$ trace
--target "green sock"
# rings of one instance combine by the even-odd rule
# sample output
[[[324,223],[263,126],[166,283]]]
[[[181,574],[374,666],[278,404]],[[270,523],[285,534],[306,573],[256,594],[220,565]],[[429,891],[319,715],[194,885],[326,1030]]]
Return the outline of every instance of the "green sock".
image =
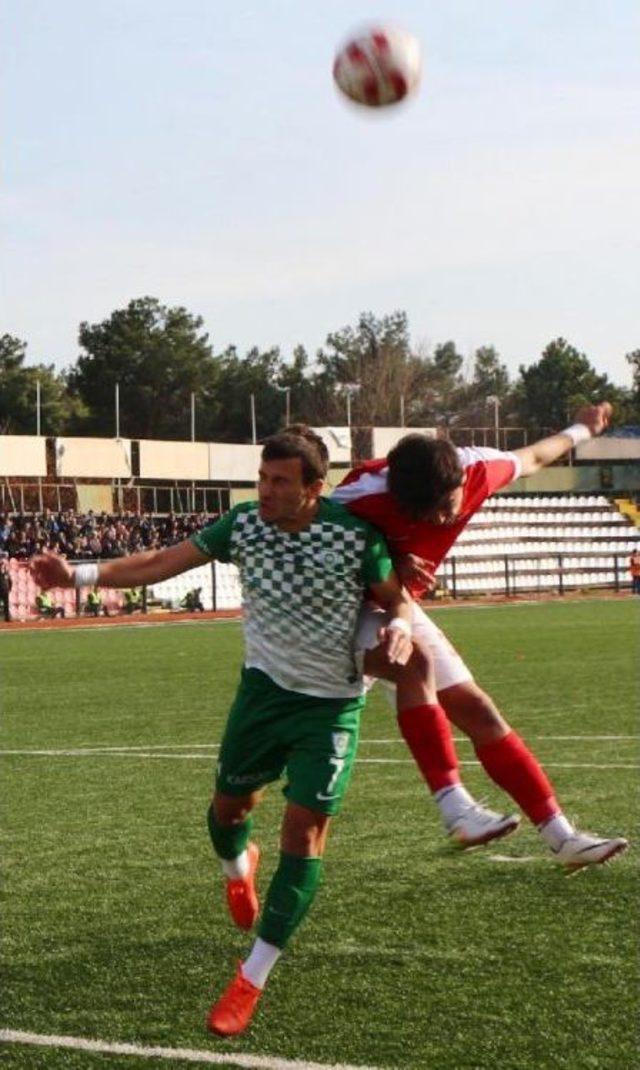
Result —
[[[258,932],[259,937],[268,943],[280,948],[284,947],[304,918],[314,898],[321,879],[322,869],[322,859],[315,857],[301,857],[281,853],[279,864],[271,881],[265,901]]]
[[[235,859],[246,849],[249,839],[253,819],[248,818],[243,822],[227,826],[220,825],[215,818],[213,803],[209,807],[207,815],[208,829],[215,853],[222,859],[231,860]]]

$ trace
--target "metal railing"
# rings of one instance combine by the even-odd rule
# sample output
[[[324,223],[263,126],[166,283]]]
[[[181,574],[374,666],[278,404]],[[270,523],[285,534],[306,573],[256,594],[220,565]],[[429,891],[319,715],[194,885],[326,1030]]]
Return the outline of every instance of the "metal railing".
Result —
[[[566,551],[516,555],[496,553],[480,557],[457,555],[447,558],[438,574],[439,586],[454,599],[479,594],[494,594],[511,597],[521,593],[562,594],[569,590],[608,588],[617,591],[632,586],[627,566],[628,552],[608,553]]]

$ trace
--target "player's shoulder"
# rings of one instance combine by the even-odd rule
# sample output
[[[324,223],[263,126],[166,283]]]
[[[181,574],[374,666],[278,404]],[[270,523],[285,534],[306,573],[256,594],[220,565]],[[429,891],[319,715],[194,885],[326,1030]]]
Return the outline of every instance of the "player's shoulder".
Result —
[[[512,453],[489,447],[469,446],[471,447],[457,447],[456,450],[458,457],[463,468],[468,468],[477,465],[485,465],[497,462],[512,461],[514,457]]]
[[[258,515],[259,503],[252,500],[235,504],[228,510],[209,522],[202,530],[207,531],[219,527],[222,523],[226,526],[233,526],[237,520]]]
[[[259,513],[259,502],[255,500],[244,501],[233,506],[230,511],[230,515],[234,518],[238,517],[258,515]]]
[[[383,459],[364,462],[353,468],[339,485],[332,493],[332,500],[342,502],[350,502],[362,497],[388,493],[388,460]]]
[[[320,498],[320,508],[318,518],[322,523],[326,523],[354,531],[359,531],[368,536],[378,535],[379,534],[372,524],[354,514],[340,501],[333,498],[324,498]]]

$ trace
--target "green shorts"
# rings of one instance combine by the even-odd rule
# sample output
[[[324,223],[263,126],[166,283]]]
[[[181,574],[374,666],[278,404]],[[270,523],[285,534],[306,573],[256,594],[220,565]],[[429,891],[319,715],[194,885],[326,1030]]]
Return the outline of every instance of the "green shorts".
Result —
[[[249,794],[278,779],[286,772],[287,780],[284,793],[288,800],[318,812],[329,815],[337,813],[349,782],[358,742],[360,714],[364,706],[365,696],[340,699],[315,697],[283,689],[261,670],[243,668],[239,687],[231,709],[220,748],[215,788],[222,793],[236,796]]]

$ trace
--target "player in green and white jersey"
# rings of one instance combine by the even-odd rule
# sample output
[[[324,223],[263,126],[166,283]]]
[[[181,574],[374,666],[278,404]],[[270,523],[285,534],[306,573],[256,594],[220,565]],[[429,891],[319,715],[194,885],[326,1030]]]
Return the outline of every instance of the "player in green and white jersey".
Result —
[[[254,879],[260,852],[250,840],[251,814],[267,784],[286,774],[286,805],[282,827],[280,861],[269,886],[255,944],[231,984],[209,1013],[208,1028],[226,1036],[246,1028],[270,971],[311,904],[319,883],[330,818],[337,812],[348,783],[357,746],[359,719],[364,703],[364,673],[392,672],[415,656],[410,637],[412,604],[395,576],[383,537],[370,525],[321,495],[329,460],[323,441],[306,428],[274,436],[265,443],[259,475],[258,502],[241,505],[182,544],[95,564],[72,567],[59,555],[45,554],[32,560],[31,570],[39,586],[131,586],[157,582],[212,559],[232,561],[239,566],[244,596],[246,653],[242,676],[221,744],[215,791],[208,815],[211,839],[227,880],[227,901],[235,923],[250,929],[260,914]],[[353,638],[359,609],[366,590],[392,615],[377,648],[357,657]]]

